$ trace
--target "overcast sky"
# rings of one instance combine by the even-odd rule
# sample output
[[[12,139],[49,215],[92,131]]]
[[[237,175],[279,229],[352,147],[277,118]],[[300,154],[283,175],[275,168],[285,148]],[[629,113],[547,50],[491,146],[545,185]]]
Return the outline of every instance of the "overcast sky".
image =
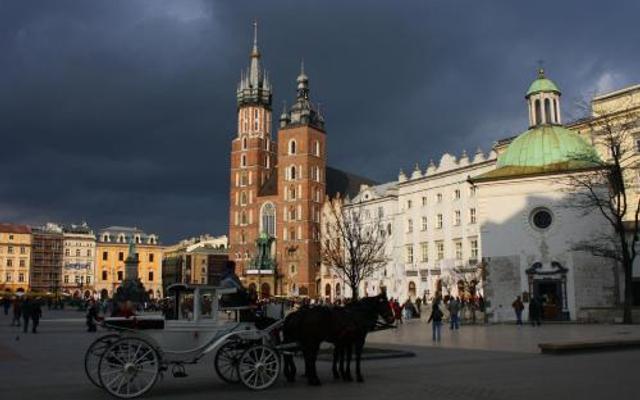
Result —
[[[235,90],[241,71],[248,63],[254,17],[259,21],[259,45],[274,86],[274,110],[278,116],[283,100],[293,100],[300,59],[304,58],[313,100],[321,103],[326,120],[329,164],[382,182],[397,178],[399,167],[410,171],[416,161],[425,166],[431,158],[438,160],[443,152],[489,150],[494,140],[526,130],[527,118],[523,97],[540,61],[563,92],[564,120],[574,119],[577,100],[640,82],[639,2],[635,1],[373,1],[313,1],[111,0],[59,1],[0,0],[0,221],[31,223],[88,221],[96,230],[109,225],[129,225],[160,234],[164,243],[201,233],[223,234],[227,232],[230,141],[235,134]]]

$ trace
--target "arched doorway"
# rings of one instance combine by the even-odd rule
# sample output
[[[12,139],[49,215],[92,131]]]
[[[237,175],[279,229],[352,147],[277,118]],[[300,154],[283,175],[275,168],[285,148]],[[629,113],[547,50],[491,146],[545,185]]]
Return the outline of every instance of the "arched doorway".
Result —
[[[412,281],[410,281],[408,285],[408,297],[413,300],[416,296],[416,286],[414,282]]]
[[[257,287],[255,283],[250,283],[248,287],[248,290],[251,292],[255,292],[257,291]]]
[[[104,300],[108,299],[108,293],[107,289],[102,289],[100,293],[100,297],[103,301]]]
[[[151,289],[147,291],[147,295],[149,296],[149,299],[153,299],[154,295],[153,290]]]
[[[84,297],[85,299],[89,299],[91,296],[91,292],[88,290],[87,289],[84,293]]]
[[[339,299],[341,296],[341,287],[340,283],[337,283],[335,287],[335,295],[336,299]]]
[[[270,285],[267,283],[265,282],[261,284],[261,294],[262,298],[267,298],[271,296],[270,289]]]
[[[325,286],[325,289],[324,294],[326,299],[329,300],[331,299],[331,286],[328,282]]]
[[[75,292],[74,290],[73,297],[75,299],[79,299],[80,297],[80,293],[77,289]]]

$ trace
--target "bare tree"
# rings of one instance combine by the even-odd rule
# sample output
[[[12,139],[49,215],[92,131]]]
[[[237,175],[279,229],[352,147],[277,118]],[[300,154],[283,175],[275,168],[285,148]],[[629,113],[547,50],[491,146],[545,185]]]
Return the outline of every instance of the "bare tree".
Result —
[[[322,262],[332,270],[342,279],[347,282],[351,289],[353,299],[357,299],[359,295],[359,287],[361,282],[370,277],[388,261],[385,252],[386,244],[385,231],[378,217],[371,218],[366,211],[356,204],[344,207],[341,198],[330,199],[328,206],[329,210],[325,220],[326,233],[321,248],[321,254]]]
[[[639,127],[640,115],[637,110],[628,107],[616,113],[594,111],[585,123],[589,128],[594,146],[603,155],[604,161],[598,162],[591,170],[573,174],[568,179],[568,189],[572,197],[570,206],[581,210],[585,215],[595,210],[599,211],[612,228],[613,234],[600,233],[590,240],[576,243],[574,249],[591,253],[592,255],[613,260],[620,265],[623,271],[624,281],[623,324],[632,324],[632,306],[633,302],[632,279],[633,264],[637,254],[636,246],[638,241],[639,226],[640,200],[630,189],[632,177],[637,171],[637,155],[634,135]],[[583,155],[575,154],[575,160],[583,159]]]
[[[478,305],[475,301],[477,298],[478,292],[486,278],[486,271],[485,264],[481,262],[476,265],[462,266],[456,266],[448,270],[446,274],[441,279],[443,287],[447,289],[449,296],[453,287],[458,289],[458,297],[465,301],[464,306],[467,307],[471,314],[471,318],[474,323],[476,322],[476,314],[478,309]]]

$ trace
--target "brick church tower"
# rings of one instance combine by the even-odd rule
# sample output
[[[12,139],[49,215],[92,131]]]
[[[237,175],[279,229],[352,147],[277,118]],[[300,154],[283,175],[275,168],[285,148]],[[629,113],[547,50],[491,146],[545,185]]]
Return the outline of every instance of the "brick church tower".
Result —
[[[371,181],[326,166],[326,136],[323,117],[311,102],[309,94],[309,80],[302,67],[296,81],[297,87],[296,100],[289,109],[285,108],[280,117],[276,143],[271,137],[271,120],[272,88],[260,64],[260,55],[257,44],[257,28],[254,23],[254,40],[249,71],[242,73],[237,92],[237,106],[238,128],[236,137],[232,140],[229,228],[230,258],[236,265],[236,272],[246,287],[256,290],[260,296],[277,295],[317,297],[320,278],[320,232],[322,207],[326,195],[334,196],[338,193],[349,195],[356,194],[361,183],[371,183]]]
[[[276,147],[271,137],[271,114],[272,92],[268,77],[261,65],[257,41],[257,23],[254,23],[254,37],[249,69],[241,72],[241,79],[236,90],[237,102],[237,136],[232,140],[231,157],[229,235],[230,247],[233,255],[232,259],[236,262],[236,271],[240,276],[255,251],[255,241],[259,234],[259,216],[258,191],[269,178],[276,164]]]
[[[320,228],[321,210],[326,191],[326,137],[323,118],[309,100],[309,91],[308,78],[302,66],[301,72],[297,79],[297,99],[289,111],[284,111],[280,118],[280,129],[278,133],[278,178],[279,197],[284,219],[281,224],[281,237],[277,244],[277,251],[280,255],[279,264],[283,277],[281,286],[284,292],[291,294],[308,295],[314,298],[317,293],[316,280],[320,270]]]

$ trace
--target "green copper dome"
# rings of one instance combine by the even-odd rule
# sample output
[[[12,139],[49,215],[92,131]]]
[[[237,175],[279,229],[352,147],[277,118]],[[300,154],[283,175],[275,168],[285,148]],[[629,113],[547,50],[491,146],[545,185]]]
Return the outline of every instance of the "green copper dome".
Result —
[[[529,130],[518,136],[498,159],[497,167],[547,167],[555,165],[561,165],[566,169],[578,169],[597,165],[601,163],[600,159],[594,148],[576,133],[558,125],[540,125]]]
[[[541,92],[555,92],[560,93],[560,91],[553,81],[545,77],[544,70],[540,69],[538,72],[538,78],[532,82],[526,94],[527,97],[533,94]]]

